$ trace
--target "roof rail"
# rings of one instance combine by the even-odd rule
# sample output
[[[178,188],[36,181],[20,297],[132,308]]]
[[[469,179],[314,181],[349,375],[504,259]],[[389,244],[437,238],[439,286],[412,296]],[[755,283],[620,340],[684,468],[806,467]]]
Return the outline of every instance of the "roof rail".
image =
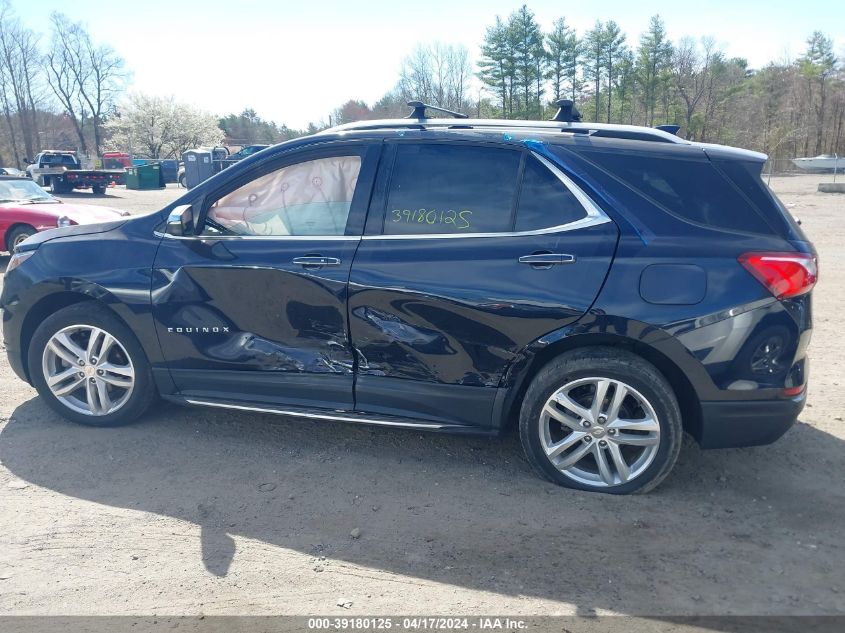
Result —
[[[414,110],[405,118],[412,119],[427,119],[426,110],[429,109],[451,115],[455,118],[467,119],[468,115],[428,104],[418,101],[410,101],[406,104]]]
[[[496,119],[471,119],[462,117],[455,118],[365,120],[344,124],[317,133],[323,135],[355,131],[418,130],[464,130],[550,134],[557,133],[584,136],[683,144],[690,142],[656,128],[613,124],[554,121],[539,121]]]

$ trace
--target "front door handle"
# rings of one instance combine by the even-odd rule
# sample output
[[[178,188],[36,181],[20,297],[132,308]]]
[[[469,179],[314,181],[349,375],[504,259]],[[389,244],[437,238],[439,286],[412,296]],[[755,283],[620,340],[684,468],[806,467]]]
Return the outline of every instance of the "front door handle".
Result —
[[[341,260],[337,258],[317,255],[306,255],[308,256],[295,257],[292,261],[293,264],[301,265],[305,268],[318,268],[326,266],[338,266],[341,264]]]
[[[553,265],[568,264],[574,263],[576,260],[575,256],[570,254],[546,253],[536,253],[519,257],[519,263],[529,264],[533,267],[542,267],[546,268]]]

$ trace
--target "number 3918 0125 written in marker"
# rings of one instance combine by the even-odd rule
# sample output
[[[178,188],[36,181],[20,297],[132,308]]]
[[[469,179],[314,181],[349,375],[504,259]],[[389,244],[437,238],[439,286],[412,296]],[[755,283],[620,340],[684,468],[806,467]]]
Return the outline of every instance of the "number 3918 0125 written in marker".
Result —
[[[448,209],[446,210],[428,209],[423,208],[415,210],[403,209],[392,209],[392,222],[415,223],[433,225],[453,225],[456,230],[468,230],[471,226],[471,219],[472,211],[467,209],[461,210]]]

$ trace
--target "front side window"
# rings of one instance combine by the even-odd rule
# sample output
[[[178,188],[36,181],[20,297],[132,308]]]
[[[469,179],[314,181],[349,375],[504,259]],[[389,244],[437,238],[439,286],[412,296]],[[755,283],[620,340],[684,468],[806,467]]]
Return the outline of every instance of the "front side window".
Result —
[[[203,235],[231,234],[249,236],[337,236],[344,235],[361,164],[360,156],[338,156],[308,161],[287,166],[255,179],[217,200],[209,209]]]
[[[518,178],[519,166],[521,155],[519,151],[498,148],[437,144],[399,144],[389,187],[383,233],[387,235],[408,235],[482,233],[511,231],[513,222],[512,213]]]

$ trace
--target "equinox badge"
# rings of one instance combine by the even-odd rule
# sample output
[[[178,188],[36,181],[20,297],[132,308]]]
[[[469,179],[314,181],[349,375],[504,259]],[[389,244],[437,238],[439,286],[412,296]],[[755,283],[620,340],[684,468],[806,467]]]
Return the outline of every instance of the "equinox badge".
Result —
[[[228,326],[215,326],[213,327],[168,327],[168,332],[173,333],[229,333],[230,329]]]

